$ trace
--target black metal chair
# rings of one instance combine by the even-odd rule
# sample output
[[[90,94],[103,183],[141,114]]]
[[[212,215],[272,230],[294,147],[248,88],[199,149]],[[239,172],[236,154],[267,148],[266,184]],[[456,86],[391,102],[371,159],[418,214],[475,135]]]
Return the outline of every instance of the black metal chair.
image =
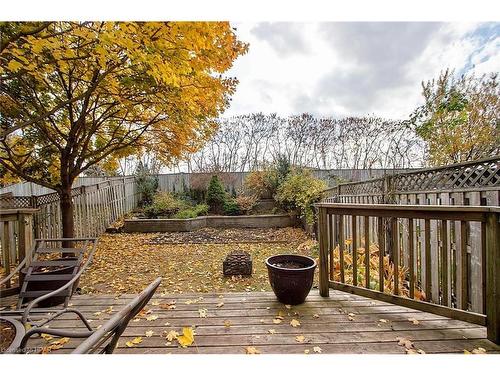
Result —
[[[23,268],[27,266],[20,288],[16,310],[0,310],[0,315],[6,315],[16,317],[20,317],[23,324],[29,323],[33,326],[41,326],[67,312],[75,313],[81,318],[83,317],[79,311],[67,307],[74,290],[75,284],[92,261],[96,248],[97,238],[61,238],[59,239],[35,239],[30,258],[26,257],[8,276],[0,281],[1,286],[18,273],[23,272]],[[49,308],[35,307],[52,298],[62,300]],[[67,272],[35,272],[41,268],[56,268],[58,267],[66,267]],[[47,313],[56,313],[47,319],[37,322],[33,320],[33,316]],[[59,253],[63,256],[59,259],[42,259],[44,254],[55,254]],[[63,247],[69,243],[82,243],[82,247]],[[35,283],[43,289],[31,290],[30,287]],[[65,259],[64,254],[74,254],[72,258]],[[87,254],[87,258],[84,263],[84,255]]]
[[[147,304],[154,294],[161,282],[160,276],[138,295],[122,309],[111,317],[108,321],[95,331],[91,328],[88,322],[81,314],[80,317],[86,326],[87,331],[71,331],[39,327],[29,330],[22,339],[19,350],[23,351],[30,337],[36,334],[47,334],[57,337],[82,338],[86,338],[71,354],[88,354],[92,353],[111,354],[115,350],[118,340],[123,333],[131,319],[141,311]]]

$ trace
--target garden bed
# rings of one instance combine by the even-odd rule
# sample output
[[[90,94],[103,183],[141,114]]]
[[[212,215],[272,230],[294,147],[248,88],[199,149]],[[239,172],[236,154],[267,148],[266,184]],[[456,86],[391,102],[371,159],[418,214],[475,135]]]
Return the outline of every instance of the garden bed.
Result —
[[[197,230],[205,227],[218,228],[282,228],[296,225],[296,218],[288,214],[272,214],[270,215],[252,215],[230,216],[201,216],[196,218],[184,219],[127,219],[124,221],[123,232],[130,233],[172,232],[187,232]]]

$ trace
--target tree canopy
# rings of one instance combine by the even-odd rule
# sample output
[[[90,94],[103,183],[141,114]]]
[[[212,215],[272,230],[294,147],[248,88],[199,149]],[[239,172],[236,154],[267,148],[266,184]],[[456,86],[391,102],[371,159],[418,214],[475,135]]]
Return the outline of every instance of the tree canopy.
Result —
[[[40,22],[36,23],[1,23],[0,75],[2,82],[0,89],[0,163],[2,169],[22,178],[56,190],[67,195],[75,178],[92,166],[114,169],[118,158],[152,149],[165,163],[197,148],[211,135],[215,125],[214,120],[227,106],[237,84],[237,79],[223,77],[236,58],[247,51],[248,45],[238,40],[228,22]]]
[[[428,160],[431,165],[441,165],[473,160],[493,155],[497,155],[500,151],[500,88],[497,74],[485,75],[479,78],[469,75],[456,78],[452,71],[446,70],[436,79],[422,83],[425,103],[412,114],[411,121],[417,133],[427,144]]]

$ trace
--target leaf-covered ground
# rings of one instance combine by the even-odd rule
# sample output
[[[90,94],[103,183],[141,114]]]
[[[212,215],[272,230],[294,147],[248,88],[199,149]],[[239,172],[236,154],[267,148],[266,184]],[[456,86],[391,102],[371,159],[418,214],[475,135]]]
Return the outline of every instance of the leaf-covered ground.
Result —
[[[152,244],[151,240],[159,235],[158,233],[144,234],[105,234],[100,237],[93,263],[85,273],[80,282],[82,293],[138,293],[158,276],[164,277],[159,292],[170,293],[208,292],[214,293],[236,291],[270,291],[266,266],[264,262],[267,257],[282,253],[299,253],[317,258],[317,251],[314,246],[315,242],[309,239],[305,232],[297,228],[285,228],[268,231],[269,239],[285,242],[184,244]],[[253,276],[244,278],[232,277],[224,277],[222,273],[222,263],[227,254],[236,248],[251,253],[253,261]],[[221,230],[221,237],[245,240],[247,230],[243,229]],[[267,238],[261,235],[262,242]]]

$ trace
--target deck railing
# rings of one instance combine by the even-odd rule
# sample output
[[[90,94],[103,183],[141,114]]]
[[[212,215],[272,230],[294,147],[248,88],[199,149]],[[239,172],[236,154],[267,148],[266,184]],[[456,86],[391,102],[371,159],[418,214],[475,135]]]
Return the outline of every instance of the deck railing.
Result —
[[[352,293],[432,313],[487,326],[488,339],[500,344],[500,254],[499,207],[427,205],[423,206],[411,205],[320,203],[316,205],[318,212],[318,229],[320,248],[319,277],[321,296],[328,296],[330,288]],[[480,273],[471,273],[469,254],[467,250],[471,240],[469,229],[472,224],[480,226],[480,236],[474,239],[480,249],[478,262],[481,266]],[[472,290],[481,290],[481,312],[471,311]]]
[[[20,209],[4,209],[0,210],[0,244],[1,250],[0,261],[0,265],[3,269],[5,275],[9,275],[12,267],[16,265],[25,258],[27,254],[31,249],[33,241],[33,215],[39,210],[28,208]],[[11,288],[11,284],[8,280],[6,287],[7,289]],[[0,296],[4,295],[5,290],[1,290]]]

